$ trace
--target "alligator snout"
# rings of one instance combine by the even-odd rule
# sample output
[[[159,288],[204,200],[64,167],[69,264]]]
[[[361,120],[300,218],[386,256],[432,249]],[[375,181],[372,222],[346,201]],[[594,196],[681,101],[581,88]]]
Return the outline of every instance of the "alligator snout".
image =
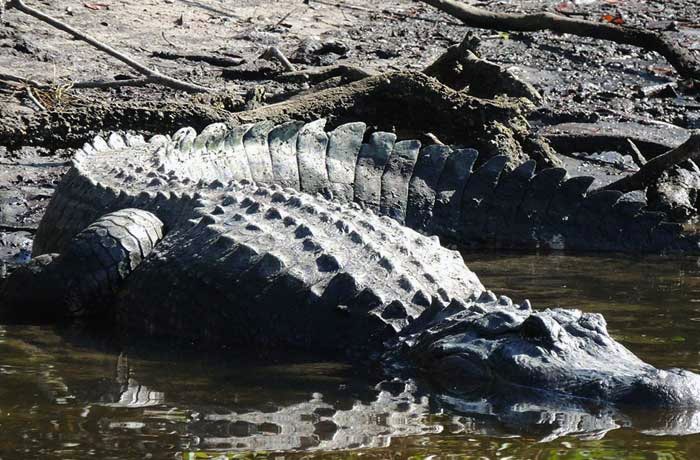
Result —
[[[686,370],[674,368],[666,370],[654,369],[636,378],[627,390],[615,400],[619,403],[640,406],[664,407],[668,408],[691,407],[700,408],[700,375]]]
[[[418,338],[413,354],[420,367],[446,376],[452,386],[465,388],[494,381],[501,386],[513,386],[613,404],[661,408],[700,408],[700,375],[681,369],[660,370],[644,362],[609,335],[603,316],[570,309],[524,310],[512,309],[510,320],[504,323],[503,306],[476,302],[480,308],[467,308],[432,326]],[[497,318],[503,323],[497,328]]]

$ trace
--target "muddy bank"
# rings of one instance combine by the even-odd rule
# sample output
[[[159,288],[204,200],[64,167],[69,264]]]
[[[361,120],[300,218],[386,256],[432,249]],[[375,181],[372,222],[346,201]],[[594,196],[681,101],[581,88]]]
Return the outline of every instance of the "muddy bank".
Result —
[[[34,148],[24,148],[11,155],[4,154],[0,160],[0,267],[3,262],[12,265],[25,262],[30,254],[32,238],[55,187],[68,167],[67,155],[41,155],[44,151]]]

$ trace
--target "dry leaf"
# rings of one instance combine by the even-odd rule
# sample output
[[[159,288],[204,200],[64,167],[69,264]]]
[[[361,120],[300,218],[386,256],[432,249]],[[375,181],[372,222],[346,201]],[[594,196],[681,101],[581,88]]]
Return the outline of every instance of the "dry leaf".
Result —
[[[109,9],[109,5],[101,3],[84,3],[84,7],[85,7],[92,10],[98,10]]]
[[[556,5],[554,9],[558,12],[562,14],[571,13],[575,10],[575,7],[573,3],[569,1],[562,1]]]
[[[621,25],[625,22],[620,13],[618,12],[615,16],[608,14],[603,14],[601,18],[603,21],[617,25]]]

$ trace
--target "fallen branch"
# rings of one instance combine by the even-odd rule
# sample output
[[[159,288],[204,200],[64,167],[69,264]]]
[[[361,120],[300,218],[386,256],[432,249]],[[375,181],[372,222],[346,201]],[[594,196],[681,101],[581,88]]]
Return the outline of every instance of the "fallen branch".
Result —
[[[203,62],[220,67],[230,67],[237,66],[243,63],[245,59],[209,55],[193,54],[184,54],[165,51],[157,51],[150,54],[154,57],[169,60],[183,59],[194,62]]]
[[[439,138],[432,133],[428,132],[426,134],[425,132],[425,137],[433,143],[433,144],[438,145],[445,145]]]
[[[645,164],[636,172],[606,186],[601,188],[601,190],[617,190],[622,192],[626,192],[634,190],[641,190],[645,188],[661,176],[668,169],[685,161],[700,157],[700,130],[691,131],[691,137],[685,142],[679,146],[669,151],[650,160]]]
[[[211,89],[170,77],[147,67],[125,54],[76,29],[71,26],[40,11],[28,6],[21,0],[11,0],[6,4],[10,8],[14,8],[24,13],[36,18],[85,42],[113,57],[121,61],[146,77],[149,83],[153,83],[189,92],[210,92]]]
[[[268,48],[260,57],[260,58],[268,60],[276,60],[281,63],[284,68],[289,72],[295,72],[296,68],[288,59],[278,48],[273,46]]]
[[[18,225],[4,224],[0,224],[0,231],[7,232],[16,232],[23,231],[27,232],[32,233],[36,232],[37,228],[36,226],[26,226]]]
[[[656,52],[665,57],[682,78],[700,80],[700,64],[691,51],[674,42],[664,35],[637,27],[616,25],[608,23],[600,23],[557,15],[552,13],[514,14],[510,13],[498,13],[475,7],[453,0],[421,0],[424,2],[460,20],[468,26],[493,30],[506,31],[532,32],[545,30],[612,41],[617,43],[629,45]]]
[[[276,77],[276,81],[287,82],[308,82],[313,84],[317,84],[335,77],[341,77],[347,82],[356,81],[374,75],[374,73],[355,66],[343,65],[336,65],[291,72],[286,72],[281,74]]]
[[[643,151],[646,158],[655,157],[677,147],[686,141],[688,137],[688,130],[676,126],[672,126],[624,121],[600,121],[584,123],[573,122],[542,126],[537,132],[548,140],[557,151],[564,154],[568,154],[576,152],[589,152],[611,150],[627,153],[630,149],[628,139],[633,141],[638,148]]]
[[[158,83],[149,77],[146,78],[117,80],[96,80],[73,82],[70,87],[77,88],[106,88],[131,87],[141,87],[153,83]]]
[[[311,121],[321,117],[328,118],[328,129],[343,123],[361,120],[378,129],[393,130],[402,138],[421,138],[425,132],[430,132],[447,144],[464,142],[464,133],[469,133],[470,146],[479,150],[484,158],[506,153],[515,165],[531,157],[542,166],[551,165],[554,157],[541,149],[534,150],[533,136],[522,114],[522,108],[518,101],[479,99],[454,90],[419,72],[391,72],[371,77],[290,100],[248,111],[241,112],[244,102],[233,93],[222,100],[222,93],[213,93],[191,101],[145,101],[137,100],[121,102],[107,101],[99,104],[71,105],[60,111],[36,112],[27,117],[19,114],[0,125],[0,144],[12,150],[27,145],[41,145],[49,149],[79,147],[96,132],[135,130],[145,135],[162,133],[165,125],[170,132],[187,125],[199,130],[212,123],[223,122],[230,126],[266,120],[279,124],[292,120]]]
[[[120,80],[91,80],[65,83],[65,87],[86,89],[87,88],[99,88],[142,87],[151,84],[159,84],[159,80],[149,77],[143,78],[131,78]],[[24,85],[28,88],[32,88],[44,90],[49,90],[56,88],[56,84],[41,83],[33,80],[8,74],[0,74],[0,81],[20,84]]]

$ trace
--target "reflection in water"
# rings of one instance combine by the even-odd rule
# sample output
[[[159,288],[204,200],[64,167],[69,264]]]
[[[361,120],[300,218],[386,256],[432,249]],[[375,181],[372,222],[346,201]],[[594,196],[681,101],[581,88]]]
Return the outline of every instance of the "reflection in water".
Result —
[[[442,393],[420,379],[383,379],[345,365],[298,358],[262,363],[243,360],[248,353],[229,352],[225,359],[157,352],[141,345],[129,347],[128,355],[69,331],[55,332],[49,328],[11,326],[0,329],[0,458],[12,453],[49,458],[119,458],[144,456],[189,458],[190,451],[204,457],[243,451],[284,452],[284,457],[331,457],[334,451],[352,449],[375,458],[439,455],[463,453],[468,457],[559,458],[619,458],[631,451],[636,458],[697,458],[700,442],[700,412],[693,411],[666,413],[631,412],[572,398],[558,398],[519,388],[493,389],[476,394]],[[471,263],[486,285],[518,299],[528,295],[536,304],[575,306],[605,313],[612,331],[619,331],[629,347],[657,365],[698,367],[697,323],[687,320],[700,316],[695,299],[700,298],[700,270],[690,260],[647,260],[495,255],[487,262],[483,255]]]
[[[256,411],[244,413],[208,414],[192,425],[192,430],[201,440],[200,447],[207,449],[242,450],[266,450],[313,449],[327,450],[336,449],[389,447],[392,437],[441,433],[443,429],[442,425],[429,423],[426,418],[430,413],[428,398],[417,396],[415,385],[411,382],[393,382],[404,386],[398,395],[382,389],[382,384],[378,385],[376,399],[368,403],[357,401],[348,409],[339,408],[323,400],[323,395],[316,393],[307,401],[283,407],[273,412]]]
[[[163,392],[154,391],[143,385],[140,385],[130,374],[131,370],[128,364],[128,357],[123,353],[118,356],[116,364],[116,373],[114,381],[114,391],[105,391],[102,401],[106,399],[110,402],[102,402],[105,406],[131,408],[148,407],[160,405],[165,403],[165,398]]]

